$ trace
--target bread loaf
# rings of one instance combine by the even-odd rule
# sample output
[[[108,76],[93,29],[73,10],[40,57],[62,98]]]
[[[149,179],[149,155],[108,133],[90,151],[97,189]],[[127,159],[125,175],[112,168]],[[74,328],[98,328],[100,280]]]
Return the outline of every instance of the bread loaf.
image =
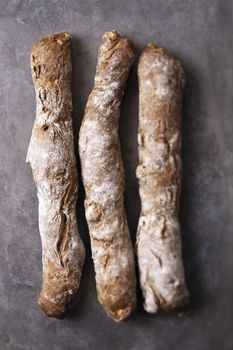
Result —
[[[132,244],[130,238],[124,206],[124,174],[121,156],[118,129],[121,100],[130,68],[134,60],[134,54],[129,40],[120,36],[117,31],[104,33],[99,51],[94,87],[89,97],[80,131],[79,148],[81,161],[82,175],[86,195],[85,202],[85,209],[91,240],[92,255],[94,262],[98,299],[109,316],[116,321],[125,320],[131,314],[135,307],[136,301],[136,288],[134,257]]]
[[[141,213],[139,221],[137,236],[137,251],[141,286],[144,299],[144,309],[149,312],[156,312],[159,308],[165,310],[171,310],[187,302],[188,298],[188,293],[186,285],[182,260],[181,246],[180,227],[178,219],[181,182],[181,159],[180,155],[181,137],[181,119],[182,93],[184,85],[184,73],[180,63],[164,50],[148,43],[141,56],[138,69],[139,89],[139,127],[138,134],[139,156],[139,165],[137,169],[137,176],[139,180],[139,188],[141,200]]]
[[[42,243],[43,281],[40,297],[38,302],[44,312],[49,316],[59,318],[63,317],[68,303],[79,287],[85,255],[84,247],[78,232],[76,217],[76,206],[78,186],[78,182],[73,142],[71,85],[71,39],[69,33],[60,33],[40,39],[33,47],[31,57],[31,67],[36,96],[36,117],[27,154],[27,161],[31,166],[36,185],[39,202],[39,227]]]

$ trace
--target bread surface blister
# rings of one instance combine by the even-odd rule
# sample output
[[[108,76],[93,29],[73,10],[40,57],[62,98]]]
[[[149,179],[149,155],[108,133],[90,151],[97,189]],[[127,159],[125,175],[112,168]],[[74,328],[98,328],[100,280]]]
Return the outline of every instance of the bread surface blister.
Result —
[[[43,311],[49,316],[59,318],[63,317],[73,295],[77,292],[80,282],[85,255],[84,247],[78,232],[76,216],[76,208],[78,185],[78,181],[73,141],[71,83],[71,36],[65,32],[48,36],[37,41],[32,50],[31,57],[31,67],[36,97],[36,117],[29,146],[26,160],[31,166],[36,186],[39,203],[39,227],[42,245],[43,281],[40,297],[38,302]]]
[[[127,38],[123,38],[115,31],[104,33],[99,51],[94,86],[88,100],[83,121],[80,129],[79,148],[83,181],[86,195],[85,202],[85,209],[91,240],[92,255],[94,264],[98,299],[109,316],[116,321],[127,319],[135,308],[136,302],[136,285],[134,256],[124,206],[124,173],[121,156],[118,129],[121,101],[129,71],[134,60],[134,55],[131,44]]]
[[[137,250],[140,278],[140,283],[144,299],[144,307],[146,311],[153,313],[159,309],[171,310],[188,302],[188,292],[185,280],[181,249],[180,227],[178,218],[181,183],[181,158],[180,154],[181,140],[181,118],[182,96],[184,84],[184,73],[180,63],[164,50],[152,44],[148,44],[141,55],[138,68],[139,90],[139,127],[138,134],[139,164],[137,170],[137,176],[139,180],[139,189],[141,201],[141,213],[139,221],[137,236]]]

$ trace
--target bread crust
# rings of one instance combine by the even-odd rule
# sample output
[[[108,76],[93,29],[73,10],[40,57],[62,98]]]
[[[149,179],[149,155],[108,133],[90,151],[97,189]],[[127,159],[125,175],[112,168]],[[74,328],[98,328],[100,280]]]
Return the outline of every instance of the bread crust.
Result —
[[[181,182],[181,159],[180,155],[181,137],[181,118],[182,96],[184,84],[184,73],[180,63],[163,49],[159,48],[152,44],[148,44],[141,55],[138,68],[139,90],[139,127],[138,134],[139,164],[137,170],[137,176],[139,180],[139,187],[141,202],[141,213],[139,221],[137,236],[137,251],[139,267],[141,288],[143,293],[145,310],[154,313],[159,309],[170,310],[182,305],[188,301],[188,293],[186,285],[182,260],[180,229],[178,217]]]
[[[134,54],[129,40],[120,36],[117,31],[104,33],[99,51],[94,87],[89,97],[80,131],[79,148],[81,161],[82,175],[86,195],[85,202],[85,209],[91,240],[92,255],[94,263],[98,299],[107,313],[113,320],[118,321],[128,318],[136,306],[136,286],[134,256],[124,207],[123,198],[125,184],[118,132],[118,126],[121,100],[130,68],[134,60]]]
[[[31,166],[37,189],[39,204],[39,226],[42,244],[43,282],[38,303],[47,316],[59,318],[63,317],[70,300],[79,287],[85,255],[84,247],[78,232],[76,216],[76,208],[78,185],[78,181],[73,142],[72,111],[71,82],[71,36],[65,32],[48,36],[37,41],[32,50],[31,57],[31,67],[36,97],[36,117],[29,146],[26,160]]]

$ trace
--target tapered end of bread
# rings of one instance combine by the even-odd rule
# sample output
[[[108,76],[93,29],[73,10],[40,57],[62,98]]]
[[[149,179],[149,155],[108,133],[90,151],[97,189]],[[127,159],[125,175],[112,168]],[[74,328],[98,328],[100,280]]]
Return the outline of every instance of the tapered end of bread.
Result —
[[[128,50],[128,53],[131,53],[134,58],[133,46],[132,42],[127,38],[126,37],[122,37],[116,30],[112,30],[114,31],[105,32],[103,36],[99,53],[107,52],[111,52],[112,53],[118,50],[120,50],[124,49]]]
[[[112,310],[106,307],[104,307],[104,309],[106,313],[110,318],[116,322],[124,321],[128,320],[131,315],[133,312],[135,308],[133,305],[131,305],[124,308],[116,310]]]
[[[49,286],[44,283],[42,289],[38,302],[38,304],[40,307],[48,317],[52,317],[60,319],[64,318],[66,311],[68,310],[70,301],[72,297],[76,292],[78,288],[78,284],[75,289],[73,289],[67,290],[66,284],[58,281],[57,285],[52,287],[51,283]]]
[[[66,309],[64,306],[64,305],[54,303],[42,297],[40,297],[38,301],[38,304],[42,310],[43,310],[46,315],[46,316],[55,318],[59,319],[63,319],[65,315],[66,311]]]
[[[162,66],[164,70],[163,72],[165,75],[168,71],[173,71],[177,78],[177,82],[180,86],[181,89],[183,89],[185,84],[185,76],[183,68],[179,60],[166,50],[152,43],[148,43],[143,50],[139,60],[138,71],[143,74],[143,70],[146,70],[148,72],[152,71],[158,67],[160,71]]]
[[[54,268],[54,265],[52,264],[46,266],[47,268],[43,270],[43,282],[38,304],[40,307],[48,317],[60,318],[64,318],[66,312],[69,308],[71,300],[77,292],[80,284],[82,267],[84,265],[80,259],[79,273],[73,274],[73,271],[63,270],[60,271]],[[81,250],[80,254],[77,260],[84,254]],[[63,273],[63,275],[60,274]]]
[[[71,35],[67,32],[63,32],[47,36],[40,39],[35,43],[32,49],[31,56],[31,67],[32,75],[34,82],[41,81],[47,82],[51,81],[55,81],[57,79],[62,79],[63,76],[69,74],[71,71],[70,53],[71,49]],[[68,63],[64,66],[64,61]]]
[[[116,30],[112,30],[114,31],[105,32],[102,38],[102,42],[108,43],[107,42],[111,43],[115,43],[115,42],[119,41],[120,37],[121,38],[119,34]]]
[[[136,307],[136,297],[134,293],[134,288],[132,288],[130,293],[124,293],[114,298],[111,294],[111,293],[102,295],[98,294],[98,300],[103,307],[107,315],[112,319],[117,322],[125,320],[127,320],[131,315],[134,311]]]
[[[71,36],[70,33],[66,32],[61,32],[59,33],[51,34],[45,37],[40,38],[35,44],[32,50],[32,51],[37,48],[43,46],[41,45],[46,45],[57,44],[61,46],[65,44],[71,40]]]
[[[96,279],[97,285],[97,298],[99,302],[102,306],[107,315],[113,320],[117,322],[127,320],[135,310],[137,301],[136,298],[136,280],[134,272],[134,266],[132,265],[126,272],[124,268],[120,269],[117,275],[113,277],[109,272],[111,271],[105,271],[108,278],[106,278],[107,283],[100,283]],[[114,262],[117,263],[117,261]]]
[[[161,310],[165,312],[170,312],[184,308],[185,306],[189,304],[189,294],[186,288],[181,295],[176,297],[171,301],[167,302],[169,301],[160,298],[160,301],[156,296],[156,300],[153,300],[147,296],[146,297],[144,301],[143,307],[146,312],[154,314]]]
[[[132,64],[135,58],[132,42],[126,37],[121,37],[119,33],[115,30],[112,31],[107,32],[103,35],[100,47],[98,53],[98,57],[95,81],[96,84],[101,83],[105,85],[111,82],[117,83],[123,86],[125,82],[123,81],[127,79],[128,74],[120,74],[124,71],[129,71]],[[124,79],[121,78],[124,77]]]

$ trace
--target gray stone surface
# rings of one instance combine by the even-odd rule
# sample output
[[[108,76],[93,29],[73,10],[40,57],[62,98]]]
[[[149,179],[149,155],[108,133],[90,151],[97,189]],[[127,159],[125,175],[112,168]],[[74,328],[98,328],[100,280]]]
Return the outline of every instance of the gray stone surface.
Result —
[[[88,349],[169,350],[233,350],[233,214],[233,114],[233,66],[232,62],[233,50],[232,32],[233,28],[233,2],[225,0],[124,0],[85,0],[81,1],[69,0],[58,1],[52,0],[0,0],[0,229],[0,350],[65,350]],[[93,83],[97,50],[103,32],[115,28],[132,39],[138,54],[146,42],[153,41],[167,48],[181,59],[185,68],[187,79],[183,117],[183,192],[181,202],[181,217],[184,259],[188,283],[191,294],[191,305],[182,313],[150,315],[143,311],[140,291],[138,295],[138,309],[128,323],[116,324],[107,318],[96,299],[96,295],[88,234],[83,208],[83,191],[81,188],[77,212],[80,229],[88,253],[80,290],[66,319],[61,321],[47,318],[36,304],[41,284],[41,248],[37,220],[37,198],[30,168],[24,163],[35,114],[35,99],[30,70],[29,59],[31,47],[37,38],[52,32],[69,31],[73,34],[73,96],[76,151],[78,130],[87,98]],[[126,192],[125,201],[131,233],[134,241],[140,207],[135,170],[137,163],[137,145],[136,138],[138,119],[136,65],[130,76],[123,103],[120,130],[122,149],[126,174]]]

